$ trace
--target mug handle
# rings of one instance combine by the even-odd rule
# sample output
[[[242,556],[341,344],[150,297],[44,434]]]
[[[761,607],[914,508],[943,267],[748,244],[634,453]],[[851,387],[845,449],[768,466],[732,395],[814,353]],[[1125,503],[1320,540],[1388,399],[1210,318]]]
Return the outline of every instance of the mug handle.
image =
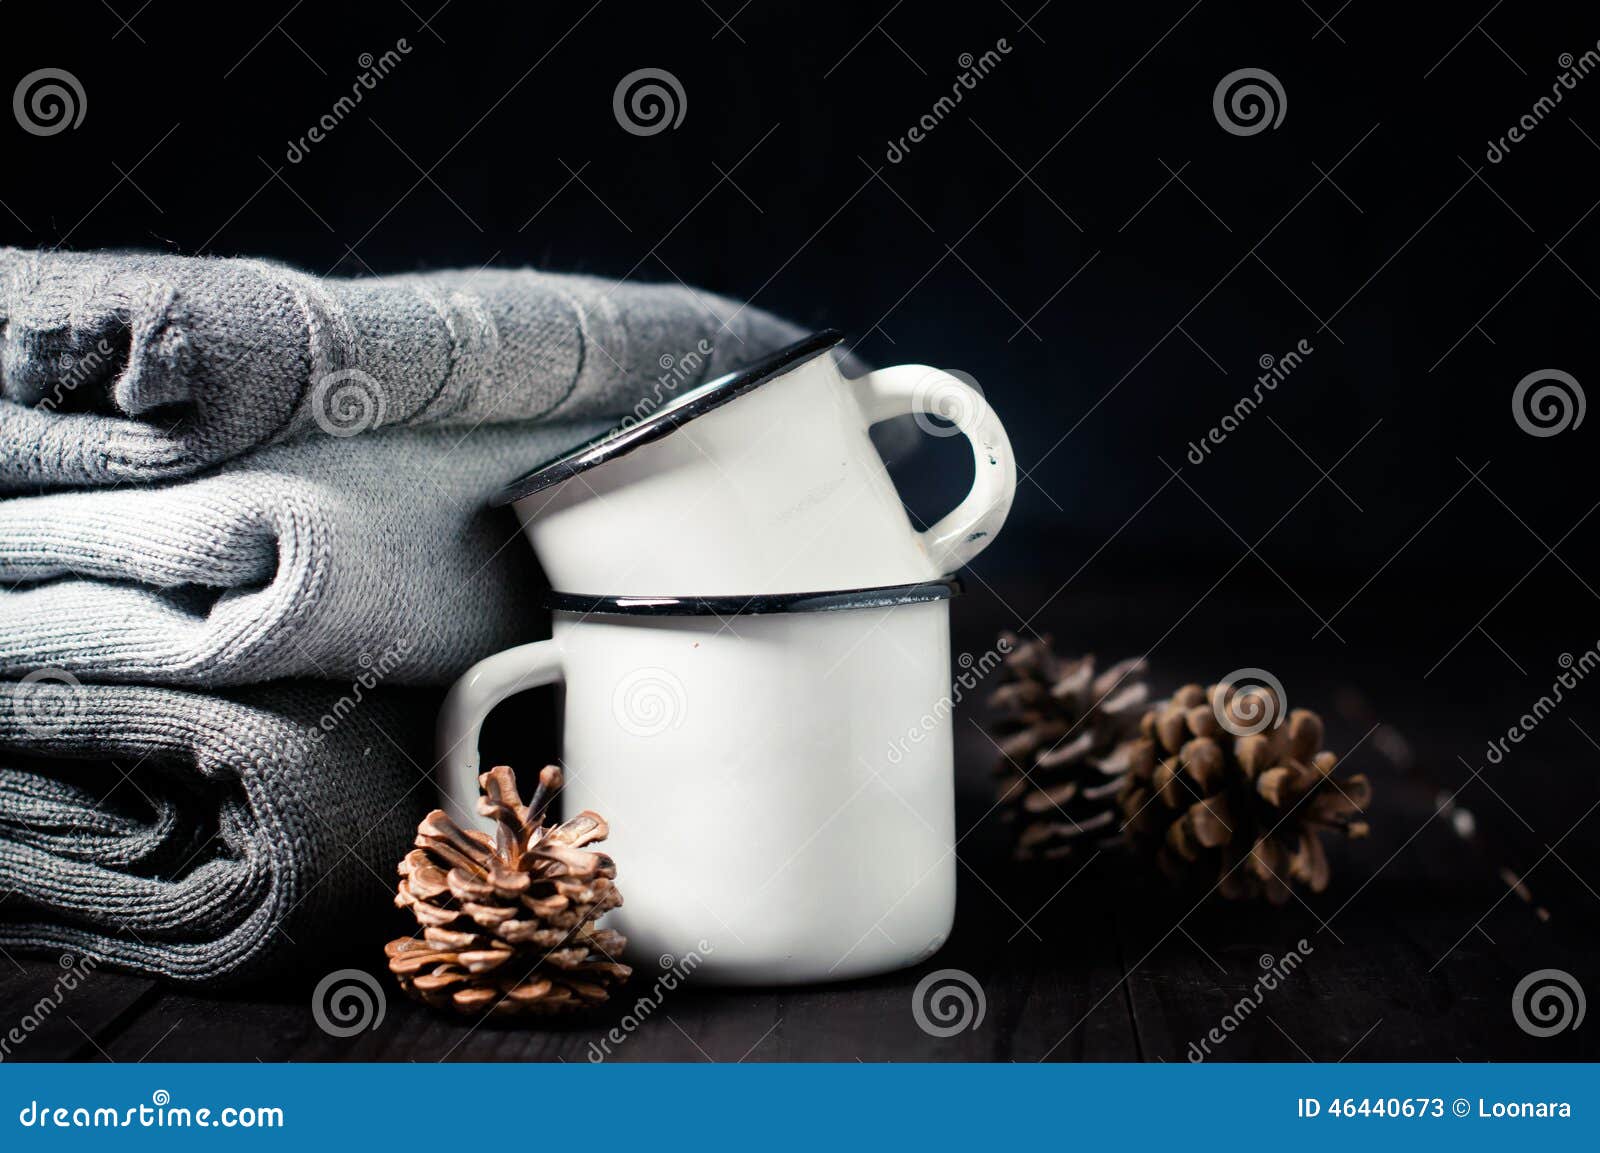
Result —
[[[951,574],[966,565],[987,547],[1008,516],[1016,488],[1016,468],[1010,442],[1000,421],[980,392],[948,372],[922,365],[900,365],[874,371],[851,382],[870,425],[902,415],[930,415],[953,421],[955,427],[948,432],[966,435],[973,453],[975,471],[973,487],[957,507],[920,534],[938,572]]]
[[[497,704],[517,692],[558,682],[564,677],[563,656],[557,641],[548,639],[515,647],[483,659],[467,670],[451,687],[441,707],[436,730],[436,781],[444,806],[453,813],[465,813],[473,824],[479,823],[477,815],[480,763],[478,744],[483,721]]]

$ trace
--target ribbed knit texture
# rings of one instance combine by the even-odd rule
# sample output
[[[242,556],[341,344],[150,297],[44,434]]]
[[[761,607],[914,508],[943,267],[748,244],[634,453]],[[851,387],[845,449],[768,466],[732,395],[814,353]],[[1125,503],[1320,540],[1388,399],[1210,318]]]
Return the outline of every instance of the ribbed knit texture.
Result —
[[[0,907],[0,948],[73,953],[187,983],[237,983],[313,966],[332,947],[372,935],[388,907],[389,881],[421,814],[436,803],[430,782],[409,758],[426,749],[435,696],[399,690],[364,693],[359,686],[272,685],[225,697],[146,687],[0,683],[0,875],[10,896]]]
[[[319,278],[265,261],[130,253],[40,253],[0,247],[0,398],[0,483],[0,489],[18,490],[162,480],[189,474],[271,442],[392,426],[453,425],[625,415],[668,378],[673,389],[692,387],[797,339],[803,331],[768,314],[679,284],[647,285],[525,270],[456,271],[363,279]]]
[[[237,983],[312,964],[355,942],[388,910],[393,869],[435,793],[426,778],[437,695],[397,686],[448,683],[474,660],[538,635],[537,568],[510,512],[485,506],[494,488],[601,430],[607,420],[645,410],[797,339],[802,331],[764,313],[678,285],[632,285],[528,271],[451,272],[360,280],[320,279],[268,262],[155,255],[0,252],[0,491],[23,494],[0,502],[0,677],[0,766],[0,948],[71,952],[184,982]]]
[[[214,687],[297,677],[345,680],[383,658],[388,684],[444,684],[483,656],[531,639],[540,623],[538,570],[511,511],[486,506],[491,492],[530,467],[604,430],[604,424],[484,427],[464,437],[460,430],[393,430],[350,439],[323,438],[279,446],[245,457],[218,473],[155,487],[65,492],[0,500],[0,676],[19,678],[42,669],[61,669],[84,679]]]

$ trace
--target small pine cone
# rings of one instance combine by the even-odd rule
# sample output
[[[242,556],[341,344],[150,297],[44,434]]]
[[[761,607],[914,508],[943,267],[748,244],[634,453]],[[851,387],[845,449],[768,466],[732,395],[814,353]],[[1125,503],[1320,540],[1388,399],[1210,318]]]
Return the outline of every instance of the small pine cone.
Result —
[[[563,783],[560,768],[546,766],[531,804],[522,805],[512,769],[501,765],[480,776],[479,814],[496,820],[496,836],[461,828],[439,809],[432,812],[419,824],[414,848],[400,863],[396,906],[410,909],[423,931],[420,937],[397,938],[386,945],[389,968],[407,994],[429,1005],[470,1014],[525,1015],[551,1014],[606,1001],[612,988],[632,975],[629,967],[616,961],[627,942],[621,934],[594,926],[600,915],[621,905],[612,858],[583,847],[606,838],[609,830],[603,819],[588,810],[558,826],[545,825],[546,810]]]
[[[1324,724],[1316,712],[1296,708],[1279,724],[1251,734],[1235,736],[1282,712],[1259,695],[1223,683],[1206,689],[1190,684],[1145,714],[1140,727],[1154,754],[1126,779],[1119,804],[1130,841],[1176,880],[1192,879],[1215,885],[1228,900],[1262,897],[1277,906],[1289,901],[1294,881],[1321,893],[1329,884],[1330,868],[1320,835],[1329,829],[1360,838],[1369,828],[1361,817],[1370,803],[1371,789],[1364,773],[1336,779],[1337,755],[1322,748]]]
[[[991,729],[1002,754],[995,771],[1005,818],[1017,823],[1015,854],[1019,860],[1062,858],[1086,844],[1101,846],[1120,841],[1116,803],[1124,776],[1145,760],[1154,761],[1153,747],[1139,735],[1139,720],[1148,699],[1142,660],[1125,660],[1097,674],[1093,655],[1063,661],[1052,651],[1050,637],[1023,642],[1009,632],[1000,639],[1010,647],[1002,666],[1001,683],[988,700],[996,719]]]

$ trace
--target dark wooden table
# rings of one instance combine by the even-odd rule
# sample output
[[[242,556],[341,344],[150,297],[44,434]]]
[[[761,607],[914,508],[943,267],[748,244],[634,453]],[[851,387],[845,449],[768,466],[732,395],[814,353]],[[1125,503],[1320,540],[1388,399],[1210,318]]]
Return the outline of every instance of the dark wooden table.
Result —
[[[1300,700],[1325,705],[1334,747],[1356,747],[1349,765],[1376,780],[1371,838],[1336,850],[1330,891],[1278,910],[1180,900],[1111,857],[1058,869],[1026,869],[1009,862],[1004,827],[985,817],[991,747],[973,723],[982,712],[967,706],[958,716],[961,858],[958,927],[944,951],[916,970],[832,987],[759,990],[677,989],[609,1051],[614,1060],[1051,1060],[1182,1061],[1228,1016],[1263,971],[1261,961],[1308,944],[1303,963],[1210,1049],[1219,1060],[1592,1060],[1600,1055],[1600,1023],[1540,1039],[1514,1021],[1511,992],[1523,976],[1538,969],[1565,969],[1591,994],[1600,992],[1596,944],[1600,899],[1594,888],[1598,749],[1587,746],[1587,717],[1552,723],[1539,755],[1480,775],[1483,738],[1524,707],[1519,697],[1475,699],[1460,681],[1423,689],[1405,664],[1353,649],[1341,665],[1272,653]],[[310,982],[228,997],[199,995],[126,974],[98,970],[12,1050],[10,1060],[592,1060],[609,1029],[620,1026],[643,986],[587,1021],[531,1029],[460,1023],[411,1004],[391,988],[381,1025],[348,1039],[326,1035],[309,1012]],[[912,1013],[913,989],[925,974],[941,968],[962,968],[980,983],[987,1009],[980,1025],[945,1038],[923,1032]],[[54,959],[0,959],[0,1023],[20,1021],[58,978]],[[1106,637],[1141,636],[1140,620],[1105,603],[1079,601],[1057,624],[1112,652]],[[956,651],[982,652],[1006,614],[977,594],[958,613]],[[1456,804],[1472,809],[1477,833],[1465,840],[1439,802],[1463,783]],[[317,973],[351,962],[382,975],[377,941],[366,953],[317,965]],[[1168,643],[1156,655],[1157,667],[1205,668]],[[1499,874],[1508,865],[1527,875],[1532,902],[1511,891]],[[1202,629],[1194,650],[1217,651]]]

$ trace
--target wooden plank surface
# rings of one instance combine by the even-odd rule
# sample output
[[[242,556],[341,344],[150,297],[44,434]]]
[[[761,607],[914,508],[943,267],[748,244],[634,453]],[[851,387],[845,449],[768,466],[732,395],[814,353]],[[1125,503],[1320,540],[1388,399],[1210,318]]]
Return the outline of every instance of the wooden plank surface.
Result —
[[[0,1058],[9,1061],[44,1061],[99,1058],[98,1041],[134,1019],[162,996],[155,981],[98,967],[85,969],[82,959],[69,953],[43,959],[0,954]]]
[[[1594,1060],[1593,1030],[1536,1039],[1515,1026],[1508,997],[1518,978],[1535,968],[1566,966],[1588,984],[1596,980],[1592,962],[1517,899],[1499,903],[1478,932],[1468,931],[1496,899],[1496,880],[1414,789],[1387,810],[1395,836],[1375,839],[1339,862],[1346,884],[1277,913],[1215,902],[1191,910],[1159,885],[1132,882],[1113,862],[1096,862],[1062,889],[1056,877],[990,861],[982,878],[962,869],[960,930],[933,962],[905,973],[830,987],[766,990],[679,989],[648,1006],[636,1030],[624,1024],[637,1002],[626,998],[588,1020],[535,1028],[456,1022],[389,994],[381,1026],[348,1039],[329,1036],[313,1021],[307,988],[266,999],[159,991],[148,980],[96,972],[25,1044],[29,1059],[198,1060],[1132,1060],[1189,1061],[1214,1027],[1225,1033],[1204,1055],[1211,1060]],[[933,968],[961,968],[977,978],[985,997],[981,1027],[939,1038],[920,1030],[911,1009],[914,985]],[[1307,941],[1302,963],[1234,1027],[1222,1025],[1265,970],[1261,962],[1297,950]],[[49,961],[21,960],[28,979],[7,981],[1,1011],[15,1019],[49,987],[59,969]],[[1376,868],[1413,832],[1412,844],[1385,869]]]
[[[1550,727],[1539,756],[1491,769],[1477,760],[1483,733],[1501,724],[1503,686],[1455,681],[1448,694],[1420,690],[1411,668],[1367,670],[1368,697],[1388,703],[1383,736],[1371,737],[1366,704],[1316,668],[1286,678],[1312,700],[1344,702],[1330,717],[1330,744],[1358,750],[1350,767],[1373,775],[1376,795],[1370,839],[1338,848],[1330,891],[1277,911],[1212,901],[1196,906],[1112,858],[1055,868],[1021,867],[1009,861],[1006,830],[991,817],[986,769],[994,751],[973,723],[983,715],[968,702],[958,714],[959,913],[953,937],[933,960],[905,972],[833,986],[745,991],[684,986],[650,1002],[650,958],[624,997],[587,1019],[528,1027],[454,1020],[407,1002],[384,976],[377,950],[327,958],[319,972],[354,964],[380,977],[387,1006],[380,1026],[347,1038],[327,1034],[310,1012],[311,978],[270,990],[223,996],[165,989],[140,978],[98,970],[16,1047],[16,1058],[117,1060],[874,1061],[1189,1060],[1214,1028],[1223,1034],[1204,1054],[1209,1060],[1593,1060],[1600,1056],[1600,1030],[1588,1027],[1543,1038],[1524,1032],[1512,1015],[1511,992],[1526,974],[1549,967],[1568,971],[1590,992],[1600,989],[1600,899],[1594,888],[1600,816],[1583,819],[1600,792],[1600,748],[1590,747],[1583,715]],[[947,967],[969,973],[982,991],[985,1017],[977,1028],[937,1037],[917,1025],[912,995],[923,976]],[[54,958],[0,960],[0,1031],[27,1016],[61,972]],[[1303,939],[1310,945],[1298,967],[1232,1025],[1270,960],[1279,960]],[[1458,805],[1473,811],[1474,837],[1465,841],[1438,802],[1459,788]],[[1530,876],[1532,904],[1512,895],[1498,874],[1505,863]],[[980,608],[956,647],[977,652],[992,634]],[[1395,759],[1391,731],[1404,734],[1407,758]]]

